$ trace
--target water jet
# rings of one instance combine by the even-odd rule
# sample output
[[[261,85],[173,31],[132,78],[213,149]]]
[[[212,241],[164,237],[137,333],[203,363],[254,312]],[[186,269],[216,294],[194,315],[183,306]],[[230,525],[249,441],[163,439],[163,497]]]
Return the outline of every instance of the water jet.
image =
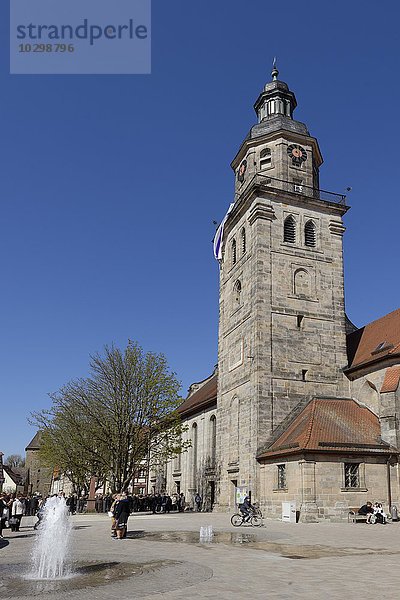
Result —
[[[69,515],[69,510],[63,497],[54,496],[47,499],[44,508],[43,519],[38,528],[36,537],[32,552],[31,561],[32,568],[28,576],[29,579],[40,580],[53,580],[71,577],[72,573],[67,561],[68,560],[70,536],[72,525]]]

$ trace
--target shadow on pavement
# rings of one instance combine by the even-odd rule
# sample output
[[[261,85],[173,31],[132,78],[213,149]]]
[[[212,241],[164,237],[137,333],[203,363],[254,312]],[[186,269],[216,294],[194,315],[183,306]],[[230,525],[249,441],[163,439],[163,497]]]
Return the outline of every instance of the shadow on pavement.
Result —
[[[145,531],[143,530],[137,530],[133,531],[128,531],[126,537],[129,539],[139,539],[145,537]]]
[[[9,545],[9,540],[2,538],[4,539],[0,539],[0,549],[1,549]]]

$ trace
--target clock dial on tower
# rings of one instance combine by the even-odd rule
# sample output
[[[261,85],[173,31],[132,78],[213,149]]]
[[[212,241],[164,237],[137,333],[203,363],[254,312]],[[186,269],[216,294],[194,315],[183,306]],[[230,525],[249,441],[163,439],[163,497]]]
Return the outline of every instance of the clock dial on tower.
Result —
[[[307,153],[305,149],[301,146],[299,145],[292,144],[288,146],[287,150],[288,156],[292,159],[292,163],[297,166],[300,166],[303,161],[304,163],[307,159]]]

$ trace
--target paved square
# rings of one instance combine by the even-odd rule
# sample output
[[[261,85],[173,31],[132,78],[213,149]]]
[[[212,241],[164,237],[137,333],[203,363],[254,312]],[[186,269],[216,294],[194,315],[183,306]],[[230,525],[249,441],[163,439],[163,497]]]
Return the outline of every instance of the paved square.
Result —
[[[113,598],[126,599],[141,598],[154,599],[164,598],[170,600],[216,598],[220,600],[236,599],[339,599],[348,598],[364,600],[398,598],[400,586],[399,562],[400,550],[400,524],[379,525],[322,523],[310,525],[266,521],[262,529],[247,527],[233,528],[226,514],[188,514],[179,515],[139,515],[130,517],[128,539],[117,541],[110,538],[110,519],[105,515],[74,515],[73,550],[73,561],[92,563],[112,563],[111,570],[125,566],[125,574],[114,573],[115,577],[110,579],[108,574],[100,586],[76,589],[72,580],[64,590],[43,591],[39,596],[45,600],[70,598],[107,600]],[[18,573],[28,564],[35,533],[32,527],[35,518],[24,517],[20,533],[5,532],[5,539],[0,547],[0,598],[27,598],[19,585],[20,577]],[[199,528],[211,524],[216,535],[212,543],[199,543]],[[4,582],[13,574],[12,585],[7,588]]]

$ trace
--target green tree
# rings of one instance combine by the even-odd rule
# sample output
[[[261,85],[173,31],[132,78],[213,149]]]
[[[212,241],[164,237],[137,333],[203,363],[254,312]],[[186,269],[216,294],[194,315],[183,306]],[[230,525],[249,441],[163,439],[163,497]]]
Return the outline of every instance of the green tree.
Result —
[[[24,467],[25,465],[25,460],[21,455],[17,454],[12,454],[5,459],[4,464],[12,468],[14,467],[18,468],[19,467]]]
[[[96,475],[100,481],[109,481],[113,492],[124,490],[129,486],[138,468],[146,461],[149,467],[172,458],[185,449],[187,444],[181,442],[183,427],[176,409],[181,401],[178,395],[180,385],[174,373],[170,371],[164,355],[144,351],[137,343],[129,342],[124,350],[106,346],[103,355],[97,354],[91,357],[89,378],[70,381],[51,396],[52,408],[32,414],[32,421],[42,432],[41,459],[49,466],[56,466],[70,477],[76,488],[87,490],[91,475]]]

